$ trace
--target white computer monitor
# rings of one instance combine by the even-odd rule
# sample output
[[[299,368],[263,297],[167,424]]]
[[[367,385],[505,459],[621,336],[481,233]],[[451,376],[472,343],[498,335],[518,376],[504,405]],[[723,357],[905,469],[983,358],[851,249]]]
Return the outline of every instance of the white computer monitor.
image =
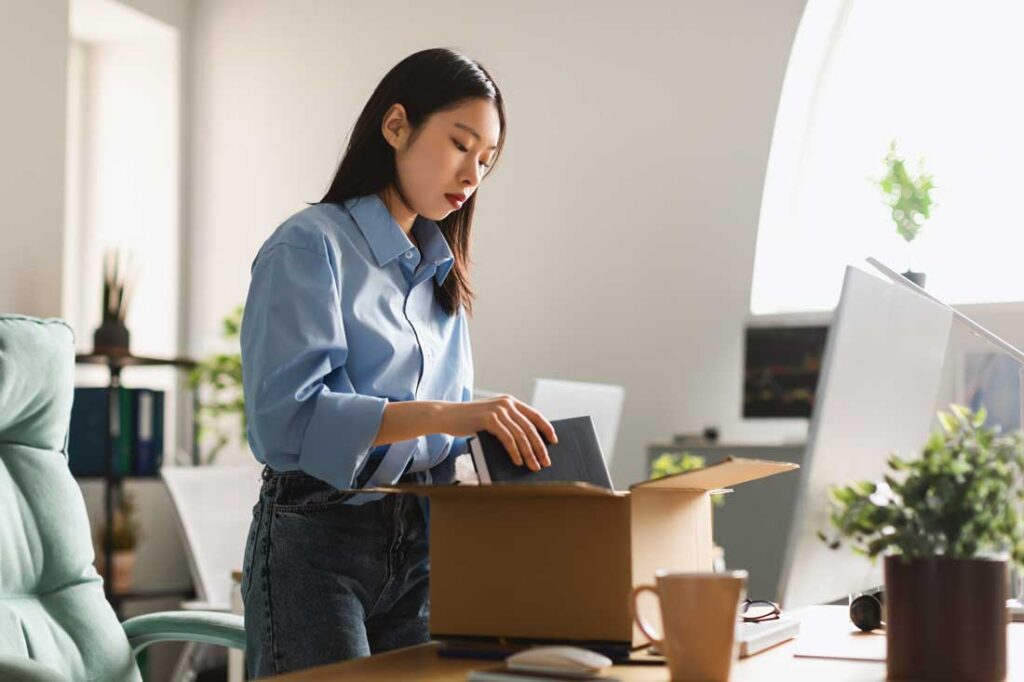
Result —
[[[611,465],[624,399],[624,387],[617,385],[538,378],[534,382],[533,395],[529,404],[550,420],[586,416],[592,417],[597,435],[606,464]]]
[[[826,344],[792,524],[783,559],[778,596],[785,609],[831,602],[882,583],[881,561],[874,563],[845,547],[830,549],[818,536],[819,530],[830,534],[828,487],[860,480],[881,480],[889,454],[897,451],[908,457],[920,452],[931,428],[953,316],[950,310],[902,287],[852,267],[847,268],[840,299]]]

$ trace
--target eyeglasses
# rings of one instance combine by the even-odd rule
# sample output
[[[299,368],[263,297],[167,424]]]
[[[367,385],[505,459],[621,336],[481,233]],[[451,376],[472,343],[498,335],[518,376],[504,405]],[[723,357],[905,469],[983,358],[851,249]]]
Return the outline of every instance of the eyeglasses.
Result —
[[[741,609],[741,618],[743,622],[761,622],[780,618],[781,610],[778,604],[767,600],[754,600],[746,599],[742,602]]]

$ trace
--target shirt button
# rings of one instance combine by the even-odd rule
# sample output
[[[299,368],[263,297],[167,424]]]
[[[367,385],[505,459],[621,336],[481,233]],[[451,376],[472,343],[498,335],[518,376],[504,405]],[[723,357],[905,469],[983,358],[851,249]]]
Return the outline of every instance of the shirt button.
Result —
[[[406,259],[410,259],[413,258],[413,252],[411,251],[407,251],[405,254]]]

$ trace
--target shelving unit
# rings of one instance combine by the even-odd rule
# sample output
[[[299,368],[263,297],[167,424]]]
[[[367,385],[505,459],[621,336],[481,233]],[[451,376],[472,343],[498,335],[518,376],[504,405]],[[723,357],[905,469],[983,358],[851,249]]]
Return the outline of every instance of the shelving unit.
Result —
[[[79,477],[80,480],[100,480],[104,482],[104,534],[102,551],[104,557],[103,572],[105,596],[121,618],[121,606],[124,601],[179,597],[186,599],[195,597],[192,589],[182,590],[169,589],[149,590],[135,590],[114,594],[111,577],[113,567],[113,519],[115,502],[123,492],[122,486],[125,479],[161,481],[160,476],[140,476],[116,473],[117,441],[108,428],[106,442],[105,472],[103,476],[91,477]],[[118,394],[121,387],[121,372],[127,367],[150,366],[164,366],[187,370],[195,366],[196,362],[187,358],[176,358],[172,359],[138,356],[128,353],[95,352],[75,355],[76,364],[106,366],[110,374],[107,387],[108,415],[118,410]],[[193,466],[199,464],[198,440],[194,422],[198,409],[198,397],[194,391],[192,395],[193,417],[191,457]]]

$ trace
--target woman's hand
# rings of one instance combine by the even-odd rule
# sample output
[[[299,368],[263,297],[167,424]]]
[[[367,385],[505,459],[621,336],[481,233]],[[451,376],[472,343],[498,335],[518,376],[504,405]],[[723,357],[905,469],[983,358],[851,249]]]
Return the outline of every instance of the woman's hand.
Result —
[[[486,431],[497,437],[507,450],[512,461],[518,466],[525,464],[532,472],[550,466],[551,462],[545,445],[540,436],[541,431],[550,443],[557,443],[557,437],[551,424],[537,411],[528,405],[509,395],[468,402],[457,402],[445,403],[441,418],[442,432],[459,437],[471,436],[480,431]]]

